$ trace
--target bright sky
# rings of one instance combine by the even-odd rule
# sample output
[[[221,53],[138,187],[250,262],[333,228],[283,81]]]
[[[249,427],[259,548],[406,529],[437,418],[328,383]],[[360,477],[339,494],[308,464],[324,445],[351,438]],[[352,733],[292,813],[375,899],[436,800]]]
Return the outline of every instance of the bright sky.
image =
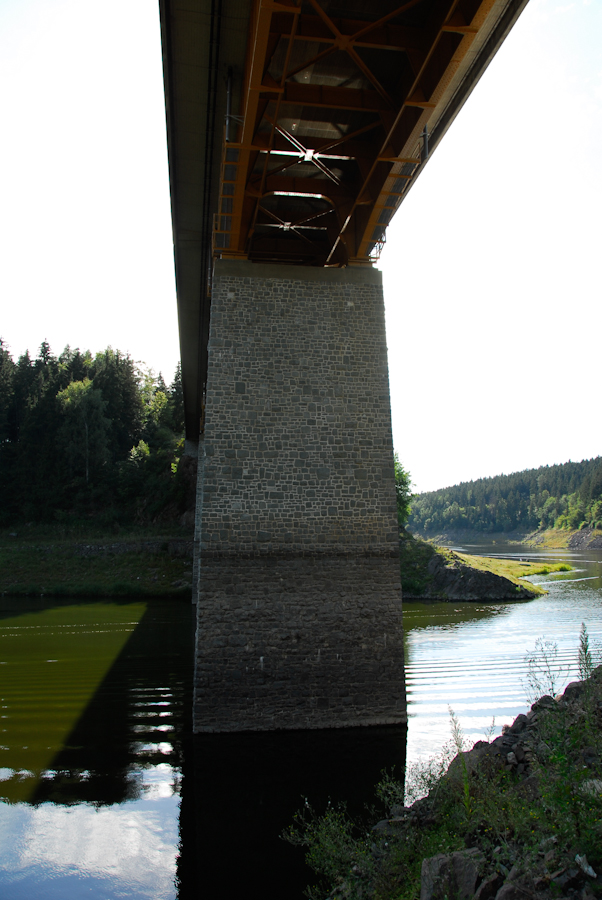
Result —
[[[602,3],[598,0],[532,0],[401,208],[389,231],[381,265],[384,273],[395,447],[420,491],[475,478],[602,454],[600,343],[602,312],[600,211],[602,207]],[[0,145],[0,332],[15,357],[47,340],[57,354],[67,344],[96,352],[111,344],[172,378],[178,353],[158,7],[155,0],[0,0],[0,109],[4,138]]]

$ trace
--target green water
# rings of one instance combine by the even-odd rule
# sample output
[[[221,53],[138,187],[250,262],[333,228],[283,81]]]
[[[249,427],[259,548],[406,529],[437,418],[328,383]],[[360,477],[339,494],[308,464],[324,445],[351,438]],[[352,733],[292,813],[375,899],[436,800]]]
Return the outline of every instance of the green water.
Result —
[[[0,784],[0,797],[11,802],[32,800],[41,781],[59,752],[68,746],[75,727],[146,611],[146,604],[83,603],[6,616],[0,623],[1,670],[0,675],[2,722],[0,729],[0,769],[8,776]]]
[[[259,895],[265,900],[300,900],[311,877],[299,852],[278,837],[307,797],[317,809],[344,799],[355,814],[374,801],[373,787],[384,767],[402,772],[406,750],[406,729],[355,729],[335,731],[191,736],[193,613],[190,603],[174,601],[12,601],[2,598],[0,602],[0,893],[1,900],[199,900]],[[495,732],[527,708],[525,656],[541,635],[557,643],[564,682],[576,676],[576,653],[581,622],[586,622],[593,642],[602,640],[602,553],[539,552],[499,545],[463,548],[470,552],[513,554],[538,558],[567,558],[575,568],[570,572],[533,579],[544,583],[549,593],[532,601],[508,603],[406,603],[404,610],[408,707],[407,760],[437,752],[449,736],[449,706],[453,708],[470,740],[482,739],[495,715]]]
[[[175,897],[180,833],[180,795],[183,767],[183,742],[190,733],[192,620],[190,604],[175,602],[37,602],[1,600],[0,609],[0,692],[2,712],[0,732],[0,896],[5,900],[88,897],[101,900]]]

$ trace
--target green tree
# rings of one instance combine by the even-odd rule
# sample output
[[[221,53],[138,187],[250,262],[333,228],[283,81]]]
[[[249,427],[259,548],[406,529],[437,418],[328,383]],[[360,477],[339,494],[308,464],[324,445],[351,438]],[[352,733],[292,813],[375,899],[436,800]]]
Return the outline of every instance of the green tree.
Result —
[[[63,414],[62,420],[58,433],[58,444],[64,451],[67,460],[75,475],[83,474],[87,485],[90,480],[90,471],[97,472],[107,460],[108,452],[107,436],[110,422],[104,415],[107,404],[102,398],[102,391],[95,389],[92,381],[87,378],[82,381],[71,382],[66,388],[57,394],[57,399]]]
[[[10,413],[13,401],[14,389],[13,385],[15,365],[9,352],[6,348],[2,339],[0,337],[0,443],[6,442],[9,438],[9,425]]]
[[[96,355],[90,368],[89,377],[94,381],[94,387],[101,390],[103,399],[107,402],[107,413],[111,423],[109,438],[109,444],[113,460],[125,459],[132,447],[136,445],[140,439],[144,420],[144,402],[134,363],[130,356],[110,347]]]
[[[411,503],[413,496],[411,489],[412,486],[410,473],[403,467],[399,460],[397,453],[395,453],[394,458],[395,478],[398,524],[400,528],[404,528],[410,516],[411,507]]]
[[[176,434],[183,434],[185,429],[184,412],[184,398],[181,369],[181,364],[178,362],[173,381],[169,389],[169,408],[171,416],[171,427]]]

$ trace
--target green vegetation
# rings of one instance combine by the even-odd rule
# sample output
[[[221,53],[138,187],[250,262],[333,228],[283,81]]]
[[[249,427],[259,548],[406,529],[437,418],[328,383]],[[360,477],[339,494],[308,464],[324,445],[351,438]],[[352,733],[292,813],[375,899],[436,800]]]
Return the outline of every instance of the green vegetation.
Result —
[[[177,520],[194,503],[194,461],[183,456],[183,392],[179,366],[170,387],[151,371],[134,363],[130,357],[110,348],[95,355],[66,347],[59,357],[54,356],[47,343],[43,343],[35,360],[26,353],[15,363],[0,338],[0,527],[12,528],[28,523],[56,524],[87,530],[92,523],[110,533],[136,522],[138,526]]]
[[[572,462],[469,482],[414,497],[408,526],[411,530],[431,534],[467,530],[486,533],[521,531],[525,533],[538,529],[579,529],[584,527],[602,529],[602,457],[576,463]]]
[[[503,576],[518,584],[526,577],[540,575],[546,575],[551,573],[571,571],[572,567],[565,563],[535,563],[524,561],[476,556],[462,553],[456,554],[473,568]],[[533,588],[538,586],[529,585]]]
[[[578,661],[583,681],[568,688],[559,702],[547,696],[535,703],[530,718],[519,716],[512,727],[492,743],[480,742],[468,752],[458,720],[450,709],[452,738],[437,757],[409,768],[405,785],[386,772],[375,792],[384,818],[377,822],[378,810],[366,821],[351,821],[343,804],[319,814],[307,806],[297,814],[284,839],[306,848],[306,860],[321,880],[305,892],[312,899],[328,897],[385,900],[415,900],[420,896],[422,863],[433,856],[471,849],[479,860],[480,878],[488,883],[491,898],[504,883],[515,885],[513,896],[563,896],[602,897],[601,881],[594,876],[602,867],[602,760],[599,751],[602,728],[602,667],[597,669],[585,626],[582,626]],[[542,642],[530,659],[533,686],[548,687],[557,680],[552,646]]]
[[[402,532],[400,536],[400,559],[402,594],[408,594],[414,596],[422,596],[432,580],[428,567],[438,550],[434,545],[413,536],[407,532]]]
[[[402,532],[400,544],[400,560],[402,591],[407,595],[419,597],[426,593],[433,579],[429,569],[436,555],[440,557],[446,565],[452,565],[456,559],[472,569],[488,572],[505,578],[517,585],[528,588],[534,593],[544,593],[544,589],[538,585],[526,584],[523,579],[532,576],[557,572],[570,571],[572,567],[565,563],[533,563],[524,561],[484,557],[460,553],[440,547],[412,535],[408,532]]]
[[[411,503],[413,496],[411,490],[411,477],[408,471],[404,469],[398,458],[398,453],[394,454],[395,483],[397,506],[398,524],[400,528],[404,528],[408,521],[411,510]]]
[[[117,597],[190,596],[192,577],[192,563],[185,542],[159,537],[150,540],[147,532],[142,538],[129,537],[116,543],[103,540],[90,542],[22,540],[8,536],[0,537],[0,595],[63,597]]]

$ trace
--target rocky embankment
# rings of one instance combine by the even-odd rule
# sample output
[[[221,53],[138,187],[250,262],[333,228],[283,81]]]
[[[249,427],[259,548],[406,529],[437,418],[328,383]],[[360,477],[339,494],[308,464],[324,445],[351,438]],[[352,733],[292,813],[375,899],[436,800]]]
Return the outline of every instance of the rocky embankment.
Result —
[[[473,568],[465,563],[454,551],[448,551],[444,554],[435,553],[428,565],[428,573],[432,578],[427,587],[427,591],[423,596],[440,599],[473,601],[530,599],[537,596],[538,592],[523,585],[519,585],[503,576]]]
[[[372,827],[372,855],[377,862],[368,879],[350,879],[332,892],[331,897],[357,896],[386,898],[418,896],[418,878],[420,900],[526,900],[554,900],[559,897],[592,900],[602,894],[602,665],[585,681],[570,683],[562,695],[542,697],[491,743],[480,741],[469,751],[459,753],[426,796],[408,807],[391,807],[391,816]],[[423,850],[445,846],[445,852],[426,855]],[[408,860],[408,849],[423,856],[421,860]]]
[[[598,529],[584,528],[576,531],[568,532],[548,531],[531,535],[524,541],[532,546],[539,546],[544,547],[557,544],[559,537],[564,539],[561,545],[570,550],[589,550],[602,549],[602,532]]]
[[[484,542],[506,544],[510,543],[550,549],[589,550],[602,549],[602,530],[593,528],[585,527],[578,530],[556,529],[548,529],[543,531],[525,532],[494,532],[490,533],[467,530],[460,530],[435,534],[414,532],[420,539],[432,541],[437,544],[476,544]]]
[[[406,535],[400,543],[402,595],[404,600],[487,601],[527,600],[537,596],[541,591],[522,583],[518,583],[498,574],[471,566],[458,554]]]

